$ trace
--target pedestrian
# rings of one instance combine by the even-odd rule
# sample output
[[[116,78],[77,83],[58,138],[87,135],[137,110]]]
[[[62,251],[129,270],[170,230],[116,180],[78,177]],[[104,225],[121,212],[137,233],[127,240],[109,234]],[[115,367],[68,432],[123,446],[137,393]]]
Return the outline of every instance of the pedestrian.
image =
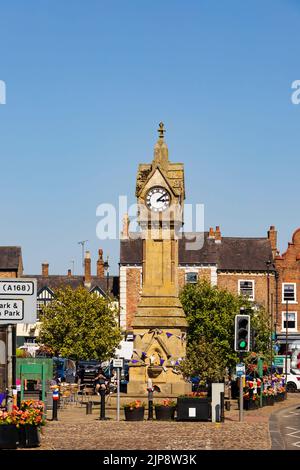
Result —
[[[100,367],[98,370],[98,372],[94,380],[95,390],[98,396],[99,394],[100,396],[100,389],[102,390],[106,390],[107,377],[105,375],[102,368]]]

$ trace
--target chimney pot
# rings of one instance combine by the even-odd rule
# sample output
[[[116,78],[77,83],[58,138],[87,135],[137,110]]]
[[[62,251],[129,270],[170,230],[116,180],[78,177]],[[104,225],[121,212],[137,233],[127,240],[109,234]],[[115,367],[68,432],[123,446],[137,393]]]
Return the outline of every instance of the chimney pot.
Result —
[[[104,266],[103,255],[103,251],[104,250],[100,249],[98,251],[99,256],[97,262],[97,277],[100,278],[104,278]]]
[[[68,274],[67,272],[68,277],[71,277],[72,276],[71,269],[68,269]]]
[[[215,237],[215,233],[212,227],[209,228],[209,233],[208,237],[212,239],[216,238]]]
[[[221,235],[220,226],[216,226],[215,237],[215,239],[217,243],[221,243],[221,239],[222,239]]]

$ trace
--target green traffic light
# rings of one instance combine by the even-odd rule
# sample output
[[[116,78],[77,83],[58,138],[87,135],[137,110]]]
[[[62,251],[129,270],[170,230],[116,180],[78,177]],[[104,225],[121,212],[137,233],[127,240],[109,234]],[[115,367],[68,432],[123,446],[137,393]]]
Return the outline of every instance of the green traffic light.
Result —
[[[241,349],[245,349],[247,344],[246,341],[242,340],[241,342],[240,340],[239,346]]]

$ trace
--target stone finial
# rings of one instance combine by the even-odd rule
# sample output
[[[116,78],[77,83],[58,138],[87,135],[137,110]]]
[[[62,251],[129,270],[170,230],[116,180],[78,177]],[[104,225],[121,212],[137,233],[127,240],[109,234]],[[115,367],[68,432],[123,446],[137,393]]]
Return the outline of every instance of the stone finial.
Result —
[[[158,140],[156,143],[154,149],[154,157],[153,162],[152,164],[161,168],[166,171],[168,170],[169,161],[168,160],[168,148],[164,140],[164,133],[166,132],[164,128],[164,124],[160,121],[158,130],[159,136]]]
[[[159,139],[164,139],[164,133],[167,131],[164,129],[164,125],[163,122],[160,122],[159,125],[158,134],[159,132]]]

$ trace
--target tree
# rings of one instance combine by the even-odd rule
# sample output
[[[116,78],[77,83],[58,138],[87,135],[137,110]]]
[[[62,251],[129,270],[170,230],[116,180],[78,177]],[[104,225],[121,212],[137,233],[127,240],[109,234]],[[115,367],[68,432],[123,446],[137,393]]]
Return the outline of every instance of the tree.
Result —
[[[112,356],[121,339],[121,333],[116,320],[117,311],[113,304],[110,300],[100,297],[95,293],[90,293],[81,286],[75,290],[68,287],[63,289],[58,289],[55,293],[55,299],[47,306],[43,308],[40,320],[41,324],[38,341],[51,348],[54,354],[72,358],[77,360],[81,359],[85,360],[92,359],[107,360]]]
[[[257,332],[255,351],[262,354],[266,357],[268,353],[270,332],[269,327],[269,321],[263,308],[255,305],[243,297],[235,295],[226,290],[217,288],[205,280],[195,284],[187,284],[182,291],[180,297],[188,322],[188,338],[186,359],[182,363],[182,369],[185,375],[199,375],[206,379],[221,380],[224,376],[226,366],[232,368],[239,360],[238,356],[234,349],[234,325],[235,315],[240,313],[240,308],[244,307],[251,316],[251,327]],[[250,361],[252,356],[249,354],[244,358],[245,362]]]

